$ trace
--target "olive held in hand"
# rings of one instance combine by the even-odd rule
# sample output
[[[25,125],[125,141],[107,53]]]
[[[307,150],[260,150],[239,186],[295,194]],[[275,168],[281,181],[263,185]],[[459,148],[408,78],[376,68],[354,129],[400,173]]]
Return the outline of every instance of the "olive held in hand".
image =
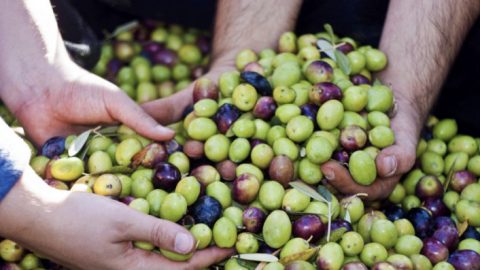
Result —
[[[237,229],[234,223],[229,219],[225,217],[222,217],[216,221],[213,227],[213,238],[216,245],[221,248],[230,248],[234,246],[236,242],[237,238]]]
[[[256,72],[247,71],[243,71],[240,75],[243,80],[247,83],[251,85],[258,91],[260,95],[265,96],[271,96],[272,94],[272,88],[268,80],[264,77]]]
[[[213,237],[212,234],[213,234],[211,229],[205,224],[201,223],[197,223],[190,228],[190,231],[197,241],[198,242],[197,247],[198,251],[199,250],[206,248],[211,242]]]
[[[148,168],[154,168],[157,163],[167,160],[167,152],[165,146],[161,144],[157,143],[153,143],[148,145],[139,152],[133,156],[132,161],[132,166],[135,168],[141,165],[142,166]]]
[[[63,137],[53,137],[49,139],[48,139],[43,145],[40,152],[42,156],[45,156],[51,159],[52,158],[56,156],[59,156],[64,153],[65,149],[65,138]]]
[[[239,84],[234,90],[232,95],[232,99],[233,103],[236,107],[242,111],[249,111],[253,109],[257,101],[257,96],[258,98],[257,92],[254,87],[248,84]]]
[[[217,100],[219,95],[219,91],[217,87],[214,82],[207,78],[203,77],[204,78],[197,79],[195,82],[193,89],[193,98],[194,102],[196,102],[202,99],[208,99]]]
[[[50,172],[53,177],[58,180],[67,181],[72,181],[78,179],[84,172],[84,166],[83,161],[76,157],[68,157],[66,158],[62,158],[55,160],[51,161],[50,166]]]
[[[375,161],[365,152],[361,150],[358,150],[351,154],[349,161],[349,170],[354,180],[358,183],[362,185],[368,185],[372,184],[375,180],[377,176]]]
[[[345,150],[350,151],[354,151],[360,149],[364,147],[367,141],[367,136],[364,130],[358,126],[354,125],[350,125],[342,129],[340,135],[340,143]]]
[[[321,105],[318,111],[316,119],[319,127],[323,130],[331,130],[335,128],[340,125],[344,117],[344,110],[343,106],[341,102],[337,100],[330,100]]]
[[[251,253],[255,253],[259,250],[259,245],[258,241],[253,234],[247,232],[243,232],[238,235],[235,246],[236,250],[239,254]]]

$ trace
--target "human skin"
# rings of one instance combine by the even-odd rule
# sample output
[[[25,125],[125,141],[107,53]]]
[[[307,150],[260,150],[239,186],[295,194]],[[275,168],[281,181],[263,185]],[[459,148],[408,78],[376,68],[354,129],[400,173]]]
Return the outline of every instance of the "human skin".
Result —
[[[158,247],[185,254],[195,251],[195,241],[192,235],[180,225],[143,214],[125,205],[110,199],[86,193],[62,191],[51,188],[28,166],[30,155],[28,146],[0,119],[0,149],[3,157],[24,174],[0,203],[0,235],[68,267],[75,269],[200,269],[219,261],[231,254],[232,250],[212,248],[196,252],[190,260],[184,263],[172,262],[155,253],[134,248],[132,241],[147,241]],[[2,38],[0,45],[0,57],[2,61],[0,68],[0,97],[24,127],[28,136],[39,146],[51,136],[72,134],[100,124],[111,124],[121,122],[131,127],[140,134],[155,140],[165,140],[174,137],[174,132],[160,125],[114,85],[80,68],[71,61],[66,51],[55,21],[50,2],[46,0],[35,0],[11,1],[0,2],[0,34]],[[168,123],[166,119],[156,118],[162,123]]]
[[[367,193],[369,201],[387,197],[394,188],[402,175],[410,170],[414,163],[416,146],[420,135],[421,128],[438,94],[464,38],[480,13],[480,2],[473,0],[458,1],[452,0],[439,1],[431,0],[418,1],[410,0],[391,0],[379,48],[388,56],[388,67],[378,75],[379,80],[393,89],[396,101],[396,114],[392,120],[391,124],[396,136],[395,144],[382,150],[376,159],[379,178],[371,186],[362,186],[354,182],[349,174],[347,169],[336,162],[328,162],[321,167],[322,171],[330,184],[339,191],[346,194]]]

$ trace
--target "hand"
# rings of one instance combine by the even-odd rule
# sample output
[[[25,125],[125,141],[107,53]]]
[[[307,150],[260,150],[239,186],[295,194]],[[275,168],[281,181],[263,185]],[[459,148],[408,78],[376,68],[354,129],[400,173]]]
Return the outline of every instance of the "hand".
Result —
[[[403,174],[409,171],[415,162],[416,154],[416,147],[422,123],[423,117],[419,117],[417,112],[412,108],[407,100],[399,95],[397,95],[396,99],[398,111],[392,120],[391,125],[396,137],[393,145],[382,150],[377,156],[376,161],[377,173],[378,177],[372,185],[368,186],[364,186],[356,183],[352,178],[347,168],[335,161],[330,161],[322,165],[321,169],[325,176],[328,183],[342,193],[350,195],[360,193],[364,193],[368,194],[367,200],[375,200],[382,199],[388,196],[393,190]]]
[[[143,214],[117,201],[88,193],[62,191],[51,188],[44,184],[31,169],[27,169],[22,179],[0,204],[0,211],[2,219],[2,225],[1,234],[36,252],[70,268],[79,269],[201,269],[217,262],[232,254],[230,249],[211,248],[195,252],[192,258],[186,262],[173,262],[155,253],[136,248],[132,245],[132,241],[142,241],[149,242],[158,247],[185,254],[195,251],[195,238],[183,227],[174,223]]]
[[[185,89],[169,97],[152,101],[142,104],[142,108],[150,115],[162,124],[169,124],[181,120],[184,110],[193,103],[193,89],[195,82],[193,82]],[[220,76],[227,71],[235,70],[234,63],[230,64],[212,64],[212,66],[206,74],[202,76],[208,78],[217,84]]]
[[[128,126],[144,136],[157,140],[166,140],[174,137],[174,132],[160,125],[117,87],[111,83],[95,75],[84,70],[69,61],[60,68],[51,68],[51,78],[34,82],[36,87],[21,95],[20,99],[16,99],[12,104],[8,104],[26,131],[28,136],[36,143],[40,145],[53,136],[76,134],[89,128],[102,124],[111,124],[120,122]],[[26,87],[16,86],[12,90],[24,91]]]

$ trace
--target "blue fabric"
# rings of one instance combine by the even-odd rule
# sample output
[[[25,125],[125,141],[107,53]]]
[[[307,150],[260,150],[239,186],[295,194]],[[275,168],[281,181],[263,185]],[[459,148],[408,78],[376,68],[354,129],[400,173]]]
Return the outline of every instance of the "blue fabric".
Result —
[[[17,168],[14,163],[10,158],[9,160],[8,154],[0,149],[0,202],[7,194],[12,188],[22,175],[22,171]]]

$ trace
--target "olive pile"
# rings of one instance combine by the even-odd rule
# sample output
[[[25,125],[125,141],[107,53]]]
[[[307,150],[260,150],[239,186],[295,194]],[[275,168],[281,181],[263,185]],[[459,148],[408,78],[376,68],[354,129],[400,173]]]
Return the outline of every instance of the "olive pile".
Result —
[[[224,73],[216,83],[202,77],[196,80],[193,93],[194,105],[186,111],[184,120],[171,126],[177,133],[176,139],[165,142],[152,142],[124,126],[90,130],[78,136],[56,137],[47,141],[31,161],[31,167],[50,185],[56,188],[81,192],[91,192],[118,200],[141,212],[187,226],[198,242],[197,249],[204,249],[211,245],[235,249],[239,254],[216,266],[228,270],[369,269],[480,269],[480,185],[477,181],[480,171],[480,152],[477,140],[469,136],[457,135],[456,121],[429,119],[422,139],[418,145],[418,164],[397,186],[387,200],[368,204],[362,200],[364,194],[335,197],[322,183],[320,164],[334,159],[345,165],[358,183],[369,186],[376,177],[375,158],[379,150],[394,143],[389,114],[393,106],[392,90],[378,82],[372,82],[371,74],[384,68],[388,60],[381,51],[367,46],[359,47],[349,38],[338,38],[329,31],[315,35],[282,34],[277,52],[269,49],[257,53],[251,50],[240,51],[236,59],[237,71]],[[27,252],[9,239],[0,242],[0,257],[5,260],[7,269],[28,269],[52,268],[54,264]],[[188,260],[192,254],[181,255],[157,248],[150,243],[134,242],[137,248],[157,251],[171,260]]]
[[[178,25],[167,25],[152,21],[146,21],[131,30],[122,32],[116,36],[114,40],[103,42],[100,59],[92,71],[116,84],[133,99],[141,103],[169,96],[178,91],[182,90],[205,72],[209,59],[210,44],[208,35],[196,29],[191,28],[187,29]]]

